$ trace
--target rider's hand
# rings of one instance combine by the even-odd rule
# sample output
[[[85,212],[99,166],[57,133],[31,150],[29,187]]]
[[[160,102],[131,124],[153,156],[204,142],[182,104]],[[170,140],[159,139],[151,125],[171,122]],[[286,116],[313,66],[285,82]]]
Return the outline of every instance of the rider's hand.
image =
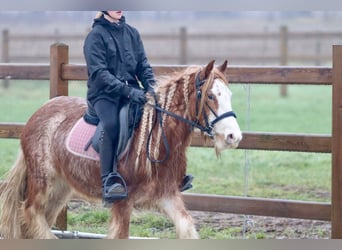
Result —
[[[140,89],[132,88],[129,93],[128,98],[130,101],[138,104],[145,104],[147,100],[145,94],[145,92],[144,91]]]

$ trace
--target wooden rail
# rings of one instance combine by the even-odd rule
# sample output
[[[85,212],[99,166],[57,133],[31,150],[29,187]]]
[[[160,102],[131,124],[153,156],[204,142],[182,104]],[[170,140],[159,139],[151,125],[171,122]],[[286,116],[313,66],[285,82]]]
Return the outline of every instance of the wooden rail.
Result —
[[[333,136],[328,135],[250,132],[244,131],[244,138],[238,148],[245,149],[279,150],[309,152],[317,152],[332,153],[332,193],[331,204],[327,203],[282,200],[242,197],[238,197],[192,194],[185,194],[184,199],[189,209],[244,214],[323,220],[331,220],[332,238],[342,238],[342,192],[341,188],[342,178],[342,171],[340,167],[342,163],[342,114],[340,110],[342,97],[342,46],[333,46],[333,67],[229,67],[226,73],[231,83],[266,84],[294,84],[333,85]],[[68,80],[87,80],[85,65],[78,65],[68,64],[67,51],[68,47],[62,44],[57,44],[51,47],[51,56],[50,65],[26,65],[12,64],[0,65],[0,78],[23,79],[37,78],[43,80],[50,79],[50,96],[68,95]],[[18,123],[0,123],[0,138],[18,138],[24,124]],[[187,66],[157,66],[153,67],[157,75],[166,74],[176,70],[179,70]],[[209,143],[205,144],[195,132],[192,142],[192,146],[213,146]]]
[[[231,196],[214,195],[192,194],[183,194],[184,200],[189,210],[205,211],[240,214],[249,214],[261,216],[266,216],[281,217],[294,218],[318,220],[331,221],[331,205],[327,203],[295,201],[293,200],[269,199],[261,198],[241,197]]]
[[[244,132],[242,141],[240,142],[239,149],[267,150],[280,151],[314,152],[319,153],[331,153],[331,136],[326,135],[294,134],[284,133],[282,134],[278,133],[256,132]],[[0,138],[19,138],[22,130],[25,124],[23,123],[8,123],[0,122]],[[204,147],[213,147],[213,143],[210,141],[204,141],[198,132],[194,132],[191,146]]]
[[[247,66],[229,66],[226,73],[230,83],[270,84],[291,84],[322,85],[332,85],[332,71],[331,67],[293,67],[289,66],[269,67],[257,66],[259,67]],[[0,63],[0,79],[13,79],[22,80],[26,79],[45,80],[50,80],[50,67],[46,64],[19,64],[15,63],[9,64]],[[68,64],[63,64],[61,76],[63,80],[87,80],[86,65]],[[156,75],[161,75],[166,74],[184,69],[188,66],[182,65],[177,66],[173,65],[154,65],[153,69]]]

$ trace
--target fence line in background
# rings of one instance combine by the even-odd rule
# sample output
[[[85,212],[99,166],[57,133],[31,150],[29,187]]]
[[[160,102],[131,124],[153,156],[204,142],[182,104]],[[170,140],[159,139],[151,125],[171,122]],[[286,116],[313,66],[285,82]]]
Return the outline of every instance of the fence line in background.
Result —
[[[315,65],[323,65],[331,60],[330,49],[333,40],[337,42],[342,40],[342,32],[329,32],[323,31],[301,32],[289,31],[286,26],[281,26],[278,32],[270,32],[266,30],[262,32],[233,32],[211,33],[190,33],[185,27],[181,27],[178,32],[172,33],[141,33],[147,53],[152,64],[160,63],[173,64],[189,64],[206,62],[210,59],[223,60],[229,58],[232,64],[285,65],[298,62]],[[32,43],[45,42],[47,49],[50,44],[56,42],[66,42],[70,43],[75,42],[79,45],[73,48],[73,54],[69,55],[70,61],[77,62],[84,62],[82,47],[86,32],[79,34],[62,34],[58,29],[52,34],[13,34],[7,29],[2,31],[1,48],[2,46],[1,62],[5,63],[14,62],[43,62],[47,63],[49,59],[48,53],[43,53],[41,49],[36,53],[33,49]],[[24,49],[20,50],[20,54],[12,48],[17,48],[19,43],[29,45],[29,49]],[[308,42],[312,43],[310,49],[305,46]],[[157,50],[157,46],[162,46],[162,50]],[[223,42],[222,48],[217,45]],[[292,41],[296,41],[295,46]]]

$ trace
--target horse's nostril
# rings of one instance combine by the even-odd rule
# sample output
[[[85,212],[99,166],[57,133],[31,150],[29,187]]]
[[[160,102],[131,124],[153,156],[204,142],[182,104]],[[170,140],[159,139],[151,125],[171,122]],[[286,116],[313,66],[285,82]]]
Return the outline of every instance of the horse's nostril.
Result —
[[[233,133],[229,133],[231,134],[228,134],[226,138],[227,138],[227,143],[230,144],[234,142],[234,137]]]

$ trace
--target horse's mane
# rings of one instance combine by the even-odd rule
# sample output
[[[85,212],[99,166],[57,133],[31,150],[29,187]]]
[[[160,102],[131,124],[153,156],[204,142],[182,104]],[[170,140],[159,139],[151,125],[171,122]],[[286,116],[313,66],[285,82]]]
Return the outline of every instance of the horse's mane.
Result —
[[[189,113],[188,106],[189,108],[189,87],[190,77],[199,70],[199,67],[189,67],[184,70],[172,72],[171,74],[160,76],[156,79],[155,92],[158,97],[158,103],[160,107],[166,110],[170,110],[171,105],[175,105],[175,94],[181,84],[183,93],[182,97],[177,98],[184,98],[183,102],[186,108],[185,114],[182,116],[187,117]],[[139,164],[141,164],[140,160],[144,158],[140,157],[144,149],[145,144],[147,140],[148,134],[153,128],[154,126],[158,126],[157,132],[153,137],[153,141],[157,142],[157,144],[150,144],[148,149],[151,155],[154,159],[158,159],[160,155],[160,143],[162,135],[162,129],[166,129],[163,124],[163,128],[159,128],[158,124],[156,124],[155,119],[155,109],[148,105],[145,105],[140,127],[139,140],[138,138],[137,156],[135,164],[135,170],[137,171]],[[149,176],[151,176],[152,171],[151,166],[151,162],[146,158],[146,169]],[[155,104],[154,99],[150,97],[147,103]],[[166,114],[162,114],[163,120],[167,119],[166,118]]]
[[[163,76],[159,79],[156,91],[161,96],[160,100],[172,99],[176,85],[182,83],[183,85],[184,101],[186,108],[189,108],[189,88],[190,76],[195,77],[198,72],[203,68],[199,66],[191,66],[187,68],[182,72],[175,72],[167,76]],[[205,84],[203,84],[202,93],[207,93],[208,89],[212,88],[213,81],[216,76],[221,79],[228,85],[228,82],[225,75],[215,67],[212,72],[208,77]],[[202,98],[200,102],[198,113],[200,115],[202,111],[204,104],[204,98]],[[189,110],[186,110],[185,115],[188,115]],[[200,119],[197,116],[196,119]]]
[[[160,107],[166,110],[177,113],[187,119],[199,119],[199,117],[189,117],[195,114],[195,105],[192,105],[192,110],[190,110],[190,101],[194,102],[196,99],[190,100],[190,98],[195,98],[193,93],[196,91],[195,80],[197,73],[201,72],[202,67],[198,66],[191,66],[182,71],[170,73],[166,76],[162,76],[157,79],[157,83],[155,89]],[[144,111],[141,122],[137,150],[137,155],[135,165],[135,171],[137,171],[142,159],[146,160],[146,169],[149,176],[152,174],[151,161],[140,155],[144,155],[145,145],[149,132],[156,126],[158,126],[157,132],[153,134],[153,140],[155,144],[150,143],[149,146],[148,151],[153,158],[157,159],[164,156],[160,156],[160,143],[162,140],[162,130],[155,121],[155,109],[148,105],[145,105]],[[214,68],[213,72],[207,77],[206,82],[202,87],[202,93],[206,93],[211,87],[216,76],[225,80],[226,79],[223,73]],[[204,98],[201,99],[198,111],[199,116],[200,116],[204,107]],[[149,103],[154,104],[154,98],[149,98]],[[163,120],[166,120],[166,114],[162,114]],[[163,124],[163,130],[165,127],[165,121]]]
[[[188,77],[192,74],[196,73],[202,67],[198,66],[190,66],[188,67],[182,71],[176,71],[172,72],[167,75],[162,75],[157,78],[156,92],[160,93],[162,94],[166,92],[170,86],[171,85],[181,82],[184,77]]]

